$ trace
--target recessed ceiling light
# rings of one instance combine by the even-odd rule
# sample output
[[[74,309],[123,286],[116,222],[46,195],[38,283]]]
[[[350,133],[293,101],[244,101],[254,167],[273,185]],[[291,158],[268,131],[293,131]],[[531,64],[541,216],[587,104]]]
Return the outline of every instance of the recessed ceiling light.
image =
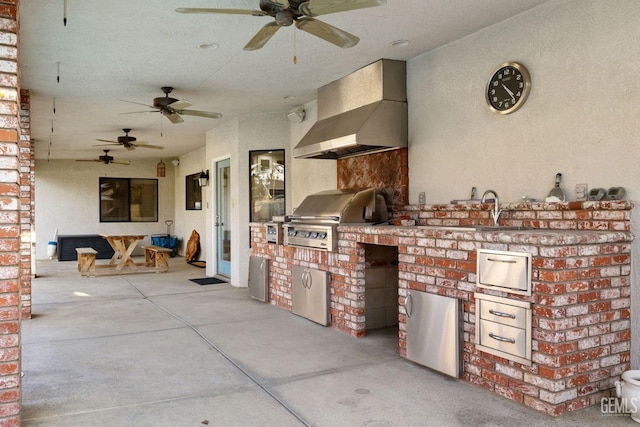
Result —
[[[407,40],[396,40],[394,41],[393,41],[389,44],[393,47],[404,47],[408,46],[410,42]]]
[[[203,43],[199,45],[198,48],[203,49],[215,49],[219,48],[219,45],[215,43]]]

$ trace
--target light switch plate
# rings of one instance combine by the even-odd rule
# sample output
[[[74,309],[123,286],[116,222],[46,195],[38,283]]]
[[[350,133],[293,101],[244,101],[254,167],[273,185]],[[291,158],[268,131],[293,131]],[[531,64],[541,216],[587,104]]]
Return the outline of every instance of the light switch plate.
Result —
[[[420,192],[419,195],[419,199],[418,204],[422,205],[426,204],[426,193],[424,192]]]

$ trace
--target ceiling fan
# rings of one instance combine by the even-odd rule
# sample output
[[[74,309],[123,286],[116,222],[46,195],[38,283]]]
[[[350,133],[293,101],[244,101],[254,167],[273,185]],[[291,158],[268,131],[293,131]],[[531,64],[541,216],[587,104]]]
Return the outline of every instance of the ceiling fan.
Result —
[[[186,115],[217,119],[222,117],[221,113],[185,109],[193,105],[187,101],[181,101],[175,98],[170,97],[169,94],[173,91],[173,87],[161,87],[161,90],[165,93],[165,97],[157,97],[153,99],[153,105],[148,105],[130,101],[124,101],[131,103],[146,106],[155,110],[145,112],[154,112],[158,111],[163,115],[168,118],[171,122],[175,124],[184,122],[182,115]],[[134,112],[132,113],[123,113],[126,114],[141,113],[139,112]]]
[[[110,150],[103,150],[105,154],[100,156],[96,159],[92,159],[86,160],[88,159],[77,160],[75,161],[88,162],[101,162],[108,165],[109,164],[117,164],[128,165],[131,163],[128,161],[118,161],[108,154]]]
[[[262,48],[276,32],[280,27],[294,25],[298,28],[342,48],[354,47],[359,41],[358,37],[345,31],[313,18],[315,16],[377,6],[386,4],[386,0],[260,0],[259,4],[260,10],[230,9],[202,8],[177,8],[175,12],[184,13],[191,13],[236,14],[258,16],[272,16],[276,20],[267,24],[245,45],[244,50],[256,50]]]
[[[107,144],[101,144],[93,145],[94,147],[101,146],[111,146],[115,145],[122,146],[130,151],[136,148],[143,148],[162,149],[165,147],[155,145],[145,144],[137,144],[134,142],[138,139],[132,136],[128,136],[131,129],[127,128],[124,128],[125,135],[117,137],[117,141],[106,140],[102,139],[97,139],[97,141],[109,143]]]

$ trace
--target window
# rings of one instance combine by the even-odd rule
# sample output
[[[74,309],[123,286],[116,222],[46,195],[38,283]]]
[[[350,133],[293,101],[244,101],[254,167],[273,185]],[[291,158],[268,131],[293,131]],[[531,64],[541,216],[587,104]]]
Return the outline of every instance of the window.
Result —
[[[99,180],[100,202],[100,222],[158,222],[158,179],[126,178],[111,178],[101,177]]]
[[[262,222],[271,221],[273,216],[285,215],[285,173],[284,150],[262,150],[260,151],[250,151],[250,208],[251,206],[250,219],[251,222]]]
[[[189,175],[186,176],[185,189],[186,193],[186,210],[202,210],[202,189],[200,185],[199,180],[200,172],[195,174]]]

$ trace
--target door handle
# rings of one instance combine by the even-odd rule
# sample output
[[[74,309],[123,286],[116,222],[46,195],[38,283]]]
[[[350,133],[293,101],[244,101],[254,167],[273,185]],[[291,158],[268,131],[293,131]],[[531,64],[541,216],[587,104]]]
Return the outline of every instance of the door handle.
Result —
[[[409,316],[409,319],[412,315],[413,307],[413,301],[412,297],[410,293],[408,293],[406,298],[405,305],[405,310],[408,318]]]
[[[514,264],[518,262],[516,260],[502,259],[487,258],[488,261],[493,262],[507,263]]]
[[[312,284],[312,280],[311,275],[309,271],[305,269],[303,273],[302,282],[304,288],[309,289],[311,288]]]
[[[492,333],[487,334],[492,338],[498,341],[505,342],[513,344],[515,344],[515,339],[507,338],[496,335]]]
[[[502,312],[491,309],[490,308],[489,313],[499,317],[505,317],[513,319],[516,319],[516,315]]]

